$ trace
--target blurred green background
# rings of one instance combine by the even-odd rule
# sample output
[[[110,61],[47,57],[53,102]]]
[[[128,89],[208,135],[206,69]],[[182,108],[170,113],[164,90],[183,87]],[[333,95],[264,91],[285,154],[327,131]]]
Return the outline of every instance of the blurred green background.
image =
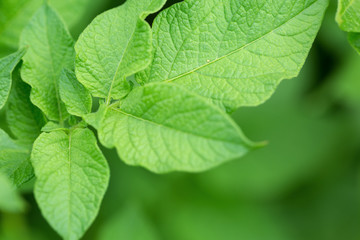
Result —
[[[235,160],[212,170],[199,174],[177,173],[157,175],[140,168],[127,166],[119,160],[115,151],[103,149],[111,169],[110,184],[97,219],[86,234],[83,239],[116,240],[120,239],[133,240],[270,240],[351,240],[360,239],[360,106],[360,57],[347,43],[346,34],[339,29],[335,22],[336,1],[332,1],[321,29],[303,69],[296,79],[283,81],[272,98],[260,107],[239,109],[232,116],[250,139],[258,141],[268,140],[269,144],[241,159]],[[0,213],[0,240],[25,240],[60,239],[44,220],[31,193],[31,182],[21,190],[29,206],[24,214]],[[17,49],[17,37],[25,23],[43,0],[0,0],[0,57]],[[97,14],[118,5],[123,1],[99,0],[49,1],[61,12],[65,9],[64,18],[70,27],[75,38]],[[73,3],[80,1],[83,5],[80,9],[72,8]],[[1,11],[10,6],[15,12]],[[13,17],[22,11],[20,20]],[[1,112],[2,127],[6,128]],[[21,4],[26,4],[19,10],[15,8]],[[168,0],[167,6],[177,2]],[[154,16],[148,18],[151,23]]]

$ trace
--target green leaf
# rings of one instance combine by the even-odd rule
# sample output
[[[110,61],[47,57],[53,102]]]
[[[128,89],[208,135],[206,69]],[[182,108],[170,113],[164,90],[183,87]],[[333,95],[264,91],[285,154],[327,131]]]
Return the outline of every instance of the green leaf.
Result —
[[[0,171],[0,210],[8,212],[19,212],[24,210],[25,208],[25,203],[18,193],[16,191],[10,180],[2,173]]]
[[[348,33],[348,40],[353,48],[360,54],[360,32],[358,33]],[[360,9],[359,10],[360,12]]]
[[[105,104],[105,103],[100,102],[99,108],[97,112],[91,113],[88,114],[84,116],[84,119],[86,122],[87,123],[94,127],[94,128],[98,130],[100,126],[99,126],[106,113],[107,107]]]
[[[49,133],[44,133],[35,141],[31,158],[37,178],[34,191],[37,202],[44,216],[50,224],[63,238],[68,240],[79,239],[91,224],[97,215],[102,199],[107,187],[109,178],[109,171],[107,163],[98,146],[94,134],[88,129],[78,129],[72,131],[68,134],[63,131],[57,131]]]
[[[6,175],[11,181],[15,186],[19,186],[28,181],[34,176],[33,169],[30,160],[30,151],[29,147],[23,146],[18,144],[7,135],[4,131],[0,129],[0,172]]]
[[[165,2],[165,0],[128,0],[124,5],[110,10],[96,17],[80,36],[75,46],[76,52],[76,74],[79,80],[85,87],[89,89],[92,95],[96,97],[106,98],[109,104],[111,98],[119,99],[125,96],[130,91],[131,87],[126,77],[144,69],[151,61],[151,28],[144,20],[146,16],[159,10]]]
[[[176,170],[190,171],[192,172],[205,170],[230,160],[241,157],[255,146],[246,139],[241,131],[231,118],[216,107],[207,103],[200,97],[172,84],[159,84],[155,83],[136,88],[122,101],[119,107],[112,105],[108,108],[98,131],[101,142],[108,147],[115,147],[123,161],[131,165],[141,165],[155,172],[161,173]]]
[[[338,162],[342,166],[346,157],[346,153],[352,152],[353,147],[357,148],[357,144],[351,144],[355,136],[359,135],[351,123],[355,119],[339,118],[332,116],[324,117],[324,110],[323,99],[319,100],[320,95],[305,96],[306,92],[314,81],[319,65],[312,59],[311,64],[306,65],[297,79],[282,82],[272,98],[264,104],[255,108],[241,108],[232,115],[235,121],[246,130],[247,134],[260,139],[265,137],[269,142],[268,146],[257,150],[247,155],[239,161],[234,161],[197,176],[198,182],[202,189],[206,189],[214,196],[221,196],[227,199],[279,199],[287,195],[293,189],[308,182],[310,178],[304,178],[304,175],[320,176],[327,168],[328,164]],[[353,76],[354,82],[359,79],[360,73],[360,57],[350,51],[358,60],[349,57],[341,65],[347,68],[351,65],[358,69],[357,73],[338,76],[342,84]],[[360,80],[356,85],[352,85],[353,90],[357,89],[357,98],[360,99]],[[332,78],[325,82],[333,84],[336,79]],[[338,92],[340,88],[338,83],[335,88]],[[330,94],[331,90],[325,93]]]
[[[10,93],[8,104],[6,110],[6,118],[9,128],[18,141],[29,144],[32,144],[34,140],[38,137],[41,132],[41,129],[44,124],[44,117],[40,110],[30,102],[30,86],[23,82],[20,76],[20,68],[18,68],[14,71],[13,78],[13,85],[12,89]]]
[[[8,98],[10,92],[12,80],[12,73],[16,66],[24,55],[26,51],[26,49],[24,48],[19,50],[19,51],[1,59],[0,60],[0,109],[3,108]]]
[[[163,81],[181,85],[207,98],[230,111],[242,106],[254,106],[262,103],[269,98],[281,80],[297,76],[305,60],[319,28],[325,10],[328,4],[328,0],[281,0],[269,1],[265,0],[255,1],[221,0],[186,0],[163,11],[157,16],[153,24],[153,34],[154,58],[152,64],[143,72],[137,75],[137,81],[143,83]]]
[[[80,117],[85,115],[91,112],[92,102],[92,98],[88,90],[84,88],[84,86],[77,80],[74,72],[64,69],[61,75],[59,87],[61,100],[65,103],[67,110],[70,114],[75,115]]]
[[[345,31],[349,32],[348,36],[348,40],[352,47],[360,54],[360,0],[339,0],[338,3],[338,7],[336,17],[336,21],[337,21],[340,28]]]
[[[339,0],[338,3],[338,8],[336,16],[336,20],[342,30],[349,32],[360,32],[360,0]]]
[[[50,121],[48,122],[47,122],[41,130],[41,131],[46,132],[61,131],[63,131],[68,130],[61,125],[57,123]]]
[[[58,84],[62,68],[73,68],[74,54],[73,45],[73,41],[69,33],[64,24],[57,14],[47,5],[43,5],[37,12],[22,33],[20,41],[21,46],[29,46],[28,52],[23,59],[24,61],[21,73],[24,81],[31,85],[31,101],[43,111],[50,120],[62,121],[66,118],[67,114],[64,104],[61,102],[58,89]]]

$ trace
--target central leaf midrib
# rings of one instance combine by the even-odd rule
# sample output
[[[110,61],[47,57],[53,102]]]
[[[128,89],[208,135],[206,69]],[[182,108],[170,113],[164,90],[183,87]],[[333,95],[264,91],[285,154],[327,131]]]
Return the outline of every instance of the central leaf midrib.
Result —
[[[68,186],[69,191],[68,214],[68,238],[71,234],[71,213],[72,213],[71,209],[72,193],[72,189],[71,184],[72,186],[71,167],[71,133],[72,135],[71,131],[68,136],[68,144],[69,142],[68,149],[68,168],[69,176],[68,174],[69,179]]]
[[[63,121],[61,105],[61,101],[60,99],[57,81],[55,77],[56,76],[55,71],[56,73],[54,64],[52,48],[49,39],[50,38],[48,29],[48,25],[47,21],[45,25],[46,27],[46,36],[47,44],[49,48],[51,66],[52,74],[52,81],[54,85],[56,98],[57,99],[57,103],[59,118],[60,123],[64,122]],[[46,19],[48,22],[48,18],[46,14]],[[48,9],[45,9],[45,11],[48,11]]]
[[[262,39],[268,35],[272,33],[291,21],[297,17],[312,6],[313,5],[319,1],[317,0],[316,0],[293,16],[275,28],[265,33],[261,36],[244,45],[239,48],[232,51],[218,58],[206,63],[179,75],[169,79],[164,80],[164,82],[171,82],[183,77],[191,74],[201,69],[219,61],[228,57],[242,50],[252,44]]]
[[[119,70],[122,62],[130,44],[131,40],[132,40],[135,33],[136,28],[136,24],[134,30],[132,33],[126,44],[126,47],[124,49],[123,54],[122,54],[116,69],[115,73],[111,82],[107,98],[106,102],[107,106],[110,102],[111,97],[111,93],[113,86],[114,83]]]
[[[248,144],[241,142],[230,141],[225,139],[211,138],[207,136],[202,135],[193,133],[188,131],[186,131],[169,126],[157,123],[158,122],[151,121],[147,119],[141,118],[139,117],[123,111],[117,108],[111,107],[109,107],[113,110],[127,116],[137,120],[140,121],[148,123],[152,125],[158,126],[164,128],[174,131],[179,132],[183,134],[187,134],[206,139],[220,142],[224,142],[233,144],[238,145],[242,145],[246,146]]]

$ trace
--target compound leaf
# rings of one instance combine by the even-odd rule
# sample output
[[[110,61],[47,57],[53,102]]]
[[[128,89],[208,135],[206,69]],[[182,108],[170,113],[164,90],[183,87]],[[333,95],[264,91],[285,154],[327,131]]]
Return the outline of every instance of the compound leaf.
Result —
[[[106,160],[97,145],[95,135],[88,129],[77,128],[68,134],[63,131],[56,131],[49,133],[42,133],[36,141],[35,141],[31,158],[37,178],[34,191],[37,202],[44,216],[50,224],[64,239],[68,240],[79,239],[91,224],[98,212],[102,199],[107,187],[109,178],[109,170]]]
[[[75,46],[76,54],[76,74],[79,80],[85,87],[89,89],[92,95],[97,97],[106,98],[108,103],[112,99],[119,99],[125,96],[130,91],[131,87],[126,77],[144,69],[151,61],[151,29],[149,25],[144,19],[149,14],[158,11],[166,1],[164,0],[128,0],[125,4],[110,10],[96,17],[80,36]]]
[[[252,1],[226,0],[186,0],[161,12],[156,18],[153,24],[153,35],[154,57],[152,64],[143,72],[137,75],[137,82],[143,83],[163,81],[181,85],[207,98],[230,111],[242,106],[254,106],[263,102],[271,96],[279,82],[283,79],[295,77],[299,73],[320,26],[324,12],[328,4],[328,0],[280,0],[270,1],[266,0]]]
[[[21,36],[20,43],[21,46],[29,46],[28,52],[23,59],[24,61],[21,72],[24,81],[31,85],[31,101],[44,112],[47,117],[51,120],[63,121],[67,115],[66,109],[59,96],[58,84],[61,72],[63,68],[73,68],[74,54],[73,45],[73,41],[63,22],[59,17],[46,3],[37,12],[23,31]]]
[[[336,20],[342,30],[349,32],[360,32],[360,0],[339,0],[338,3],[338,8],[336,16]]]
[[[226,161],[241,157],[255,146],[246,139],[241,131],[232,119],[215,106],[209,104],[200,97],[172,84],[155,83],[136,88],[121,102],[120,106],[113,105],[109,106],[102,120],[98,131],[101,142],[108,147],[115,147],[123,161],[131,165],[140,165],[159,173],[175,170],[192,171],[192,172],[205,170]]]
[[[30,147],[20,145],[10,138],[4,131],[0,129],[0,172],[6,175],[11,181],[14,186],[19,186],[28,181],[34,176],[33,169],[30,160]]]
[[[92,98],[88,90],[77,80],[74,72],[64,69],[61,75],[59,87],[61,100],[65,103],[67,110],[70,114],[75,115],[80,117],[90,113],[92,105]]]
[[[18,193],[16,191],[10,180],[4,174],[0,172],[0,210],[2,210],[8,212],[18,212],[23,211],[25,207],[25,203]]]
[[[8,98],[10,92],[12,80],[12,73],[16,66],[24,55],[26,51],[25,47],[17,52],[10,55],[1,59],[0,60],[0,109],[3,108]]]
[[[28,144],[32,144],[41,132],[41,127],[45,124],[44,117],[40,110],[30,102],[30,95],[31,87],[21,80],[19,67],[14,71],[13,78],[13,86],[9,97],[8,104],[6,110],[6,118],[9,128],[18,141]]]

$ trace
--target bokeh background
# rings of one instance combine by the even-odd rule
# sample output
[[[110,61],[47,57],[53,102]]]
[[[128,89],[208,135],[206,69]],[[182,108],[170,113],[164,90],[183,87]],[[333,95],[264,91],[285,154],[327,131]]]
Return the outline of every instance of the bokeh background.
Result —
[[[83,238],[93,240],[278,240],[360,240],[360,57],[347,43],[346,34],[340,30],[335,22],[336,1],[331,1],[324,22],[304,67],[297,78],[283,81],[271,99],[261,106],[239,109],[232,116],[250,139],[257,141],[269,141],[267,146],[238,159],[206,172],[197,174],[179,173],[157,175],[139,167],[130,167],[121,162],[115,151],[103,149],[111,169],[110,184],[97,219]],[[32,186],[32,181],[21,189],[28,204],[27,212],[19,214],[0,212],[0,240],[35,240],[60,239],[42,217],[31,192]],[[20,22],[28,20],[43,0],[0,0],[0,58],[17,49],[16,39],[23,26]],[[87,3],[81,11],[77,9],[63,16],[75,38],[96,15],[123,2],[119,0],[72,0]],[[22,13],[23,19],[17,22],[11,20],[19,3],[28,5]],[[58,7],[60,14],[70,1],[49,1]],[[5,4],[13,4],[14,12],[1,11]],[[1,127],[6,129],[4,113],[0,113]],[[177,2],[168,0],[167,6]],[[154,15],[148,18],[150,23]]]

